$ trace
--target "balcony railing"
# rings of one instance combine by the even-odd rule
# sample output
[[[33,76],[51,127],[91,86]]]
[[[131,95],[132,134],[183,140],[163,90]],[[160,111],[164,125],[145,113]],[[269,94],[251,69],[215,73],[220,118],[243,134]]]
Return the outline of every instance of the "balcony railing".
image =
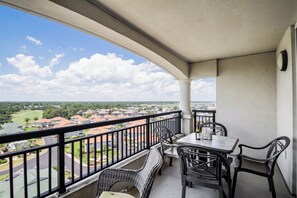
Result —
[[[158,138],[153,129],[157,126],[162,125],[169,128],[176,134],[181,132],[181,110],[172,112],[107,121],[66,127],[29,132],[13,135],[1,136],[0,140],[0,144],[31,139],[40,138],[44,139],[45,145],[35,147],[12,152],[8,152],[0,155],[0,159],[8,159],[8,165],[6,170],[0,170],[0,176],[8,173],[6,185],[0,185],[0,197],[44,197],[56,192],[61,194],[66,192],[67,187],[92,175],[104,169],[138,153],[158,143]],[[98,134],[71,139],[65,139],[67,133],[101,127],[108,126],[120,125],[121,126],[106,132]],[[126,123],[143,120],[142,123],[127,127],[123,126]],[[5,195],[5,188],[6,192],[10,191]]]
[[[216,120],[216,110],[192,110],[194,119],[194,130],[197,130],[197,127],[201,124],[207,122],[215,122]]]

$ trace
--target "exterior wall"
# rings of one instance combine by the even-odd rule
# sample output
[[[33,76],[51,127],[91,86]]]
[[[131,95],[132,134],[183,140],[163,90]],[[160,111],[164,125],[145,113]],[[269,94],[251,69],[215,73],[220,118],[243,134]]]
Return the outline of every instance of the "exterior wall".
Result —
[[[208,78],[213,77],[217,77],[217,60],[211,60],[209,61],[198,62],[191,64],[190,65],[190,79]]]
[[[228,135],[239,138],[241,144],[245,144],[257,146],[264,145],[276,137],[276,72],[275,68],[276,66],[275,55],[275,52],[265,53],[240,57],[218,60],[218,73],[216,90],[217,98],[216,102],[217,106],[217,121],[227,126]],[[246,153],[258,157],[264,157],[259,153]]]
[[[288,66],[286,71],[280,71],[276,66],[277,74],[277,136],[287,136],[291,139],[291,143],[287,149],[284,154],[281,155],[278,161],[278,164],[280,168],[288,186],[292,193],[293,187],[293,127],[293,76],[292,53],[291,34],[291,30],[292,29],[288,28],[281,40],[277,49],[276,56],[283,50],[286,49],[288,53]]]

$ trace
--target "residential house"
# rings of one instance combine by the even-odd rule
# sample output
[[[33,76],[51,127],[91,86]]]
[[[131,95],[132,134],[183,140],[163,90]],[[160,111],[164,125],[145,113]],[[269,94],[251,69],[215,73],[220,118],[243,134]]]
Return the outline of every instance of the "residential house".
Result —
[[[39,119],[35,121],[32,123],[33,128],[34,127],[41,128],[46,128],[50,127],[51,119]]]
[[[74,124],[77,124],[72,121],[70,121],[66,119],[64,120],[62,120],[58,122],[55,123],[57,124],[52,127],[55,128],[60,128],[70,126],[76,125]],[[64,137],[67,138],[76,137],[80,137],[84,136],[84,132],[83,130],[79,130],[79,131],[68,132],[64,134]]]
[[[101,137],[102,139],[102,146],[106,146],[108,145],[111,149],[112,145],[112,136],[110,133],[109,135],[105,135],[97,136],[95,142],[95,138],[91,138],[89,141],[90,148],[93,148],[96,141],[96,146],[97,148],[101,148]],[[86,134],[88,136],[90,136],[104,134],[114,129],[114,126],[110,125],[106,125],[108,126],[94,128],[89,130]],[[84,142],[84,146],[85,152],[86,152],[88,148],[88,142],[86,141]]]
[[[83,117],[79,115],[75,115],[73,116],[69,119],[75,123],[73,124],[88,124],[92,122],[90,120]]]

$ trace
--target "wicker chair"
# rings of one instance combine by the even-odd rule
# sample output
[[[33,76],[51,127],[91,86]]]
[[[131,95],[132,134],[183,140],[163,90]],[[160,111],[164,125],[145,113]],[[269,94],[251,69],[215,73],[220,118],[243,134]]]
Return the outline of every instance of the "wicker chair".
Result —
[[[172,159],[174,158],[178,158],[177,147],[179,145],[173,143],[172,137],[174,136],[170,129],[164,126],[158,126],[153,130],[157,133],[161,146],[160,150],[163,158],[163,164],[164,166],[165,158],[169,158],[170,162],[169,161],[169,166],[172,166]],[[159,171],[159,175],[161,175],[162,167]]]
[[[99,197],[103,191],[109,191],[114,184],[118,182],[129,182],[137,188],[140,194],[139,198],[148,198],[157,172],[161,168],[163,161],[162,163],[162,158],[159,152],[156,148],[152,148],[149,153],[142,168],[137,170],[117,169],[107,169],[101,172],[98,179],[97,188],[97,192],[96,197]]]
[[[240,152],[237,156],[237,157],[234,161],[234,168],[235,168],[233,180],[233,185],[232,189],[234,194],[235,192],[237,177],[239,171],[247,172],[253,174],[260,176],[267,177],[268,179],[269,189],[272,193],[272,197],[275,198],[276,196],[273,179],[274,172],[274,168],[277,160],[280,154],[287,148],[290,143],[290,139],[286,136],[282,136],[275,139],[266,145],[262,147],[252,147],[247,145],[241,144],[239,145],[240,151]],[[254,150],[261,150],[266,149],[268,148],[266,156],[262,159],[259,159],[248,156],[242,154],[243,150],[243,147]]]

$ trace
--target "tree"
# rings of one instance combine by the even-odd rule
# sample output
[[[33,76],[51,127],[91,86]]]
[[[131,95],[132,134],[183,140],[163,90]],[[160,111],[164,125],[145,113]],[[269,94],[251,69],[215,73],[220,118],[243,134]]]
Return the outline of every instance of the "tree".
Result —
[[[26,127],[27,128],[28,127],[28,123],[30,120],[31,119],[27,117],[26,119],[25,117]]]
[[[86,118],[88,118],[92,116],[92,114],[91,113],[87,113]]]
[[[37,121],[38,119],[38,117],[34,117],[34,119],[32,120]]]
[[[174,106],[173,110],[179,110],[179,108],[180,107]]]

